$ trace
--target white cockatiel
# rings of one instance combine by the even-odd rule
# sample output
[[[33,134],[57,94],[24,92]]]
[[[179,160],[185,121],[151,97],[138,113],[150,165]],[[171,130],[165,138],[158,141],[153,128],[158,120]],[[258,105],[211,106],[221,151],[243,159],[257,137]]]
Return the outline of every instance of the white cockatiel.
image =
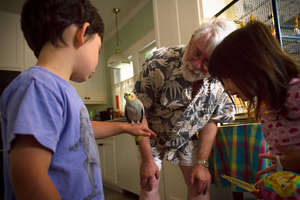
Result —
[[[126,101],[125,110],[125,115],[129,123],[141,123],[143,119],[144,115],[144,107],[142,103],[136,96],[133,92],[129,92],[124,94],[124,97]]]

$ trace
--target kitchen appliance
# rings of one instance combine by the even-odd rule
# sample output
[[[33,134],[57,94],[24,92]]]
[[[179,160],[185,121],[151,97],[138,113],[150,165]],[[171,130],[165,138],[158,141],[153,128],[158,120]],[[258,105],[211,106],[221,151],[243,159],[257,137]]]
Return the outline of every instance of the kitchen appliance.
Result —
[[[21,73],[18,71],[14,71],[0,70],[0,95],[1,97],[2,93],[4,90],[14,78],[15,78]],[[3,150],[2,135],[1,119],[0,122],[0,136],[1,134],[0,141],[0,170],[2,173],[3,175],[3,154],[4,148]],[[0,176],[0,197],[4,197],[4,178],[3,180],[4,175]]]

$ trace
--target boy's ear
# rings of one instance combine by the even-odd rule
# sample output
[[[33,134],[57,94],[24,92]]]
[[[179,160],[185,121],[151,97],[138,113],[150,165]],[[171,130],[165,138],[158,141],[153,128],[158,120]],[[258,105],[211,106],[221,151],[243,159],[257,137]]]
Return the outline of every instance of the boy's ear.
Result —
[[[82,46],[85,42],[85,35],[87,28],[90,24],[88,22],[84,22],[78,29],[76,33],[76,42],[78,46]]]

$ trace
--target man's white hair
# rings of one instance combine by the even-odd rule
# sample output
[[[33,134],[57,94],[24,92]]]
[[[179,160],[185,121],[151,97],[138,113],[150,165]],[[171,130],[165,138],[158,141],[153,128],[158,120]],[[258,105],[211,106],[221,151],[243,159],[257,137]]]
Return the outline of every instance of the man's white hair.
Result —
[[[215,18],[200,25],[200,26],[194,33],[191,40],[186,47],[186,49],[182,59],[183,67],[183,78],[191,82],[203,79],[208,76],[209,76],[208,72],[204,72],[199,69],[195,69],[190,61],[188,61],[188,52],[193,42],[198,43],[198,41],[205,45],[205,49],[201,49],[207,54],[208,58],[212,55],[213,51],[222,40],[228,35],[232,32],[237,29],[237,25],[232,21],[221,18]]]
[[[210,57],[212,53],[212,52],[223,39],[232,32],[237,29],[237,26],[233,21],[222,18],[215,18],[211,20],[203,23],[200,26],[197,30],[195,30],[193,34],[194,36],[192,40],[197,40],[201,39],[202,40],[206,40],[207,45],[206,52]]]

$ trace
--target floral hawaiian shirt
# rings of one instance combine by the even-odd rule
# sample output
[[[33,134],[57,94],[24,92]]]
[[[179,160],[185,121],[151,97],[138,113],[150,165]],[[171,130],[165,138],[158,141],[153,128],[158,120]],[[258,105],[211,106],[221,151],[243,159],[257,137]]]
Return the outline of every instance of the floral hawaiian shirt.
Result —
[[[234,118],[234,105],[222,86],[221,82],[210,77],[205,78],[196,95],[192,98],[192,93],[193,87],[192,83],[184,79],[182,73],[182,59],[185,49],[184,45],[175,47],[161,48],[152,53],[145,61],[143,65],[143,69],[135,86],[135,91],[139,99],[143,102],[149,127],[158,134],[158,140],[151,140],[151,144],[153,152],[153,156],[158,156],[157,150],[165,152],[162,154],[169,160],[176,164],[179,160],[179,152],[186,154],[191,148],[191,141],[196,132],[201,133],[201,129],[205,126],[207,122],[212,121],[218,123],[231,122]]]

